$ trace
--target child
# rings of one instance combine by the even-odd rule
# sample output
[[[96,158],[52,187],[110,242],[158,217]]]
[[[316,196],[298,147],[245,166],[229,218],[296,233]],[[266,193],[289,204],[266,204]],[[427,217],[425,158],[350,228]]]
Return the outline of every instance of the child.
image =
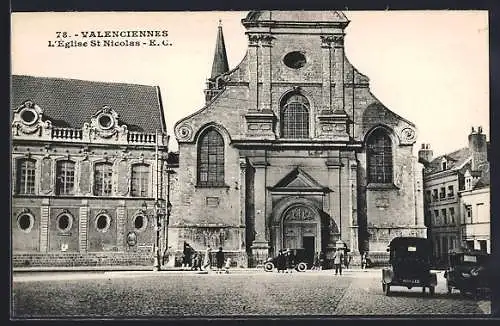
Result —
[[[229,274],[229,271],[231,263],[231,258],[227,258],[224,268],[225,268],[225,273],[228,274]]]

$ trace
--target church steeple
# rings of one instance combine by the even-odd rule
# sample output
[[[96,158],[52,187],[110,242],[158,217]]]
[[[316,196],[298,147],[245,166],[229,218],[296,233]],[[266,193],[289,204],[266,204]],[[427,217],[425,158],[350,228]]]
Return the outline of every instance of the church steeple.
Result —
[[[217,37],[213,63],[212,68],[211,77],[209,78],[213,79],[219,75],[229,71],[228,63],[223,34],[221,20],[219,20],[218,32]]]

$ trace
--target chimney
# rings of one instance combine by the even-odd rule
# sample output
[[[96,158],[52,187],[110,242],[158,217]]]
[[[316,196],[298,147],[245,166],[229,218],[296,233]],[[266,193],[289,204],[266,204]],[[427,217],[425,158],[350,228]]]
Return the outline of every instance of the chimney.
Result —
[[[482,128],[483,127],[479,126],[476,133],[473,127],[471,132],[468,137],[469,149],[472,155],[472,164],[471,169],[474,171],[478,170],[480,166],[487,161],[487,144],[486,135],[482,133]]]
[[[421,148],[418,152],[418,162],[424,165],[425,166],[432,161],[433,153],[433,152],[430,148],[430,144],[423,144],[422,143]]]

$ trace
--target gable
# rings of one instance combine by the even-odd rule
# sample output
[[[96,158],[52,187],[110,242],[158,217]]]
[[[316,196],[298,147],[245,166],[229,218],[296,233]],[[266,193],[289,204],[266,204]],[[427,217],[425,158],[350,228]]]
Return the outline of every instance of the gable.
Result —
[[[277,182],[275,186],[269,188],[270,190],[275,191],[293,191],[324,192],[328,192],[332,191],[329,188],[322,185],[299,167],[296,167],[278,182]]]

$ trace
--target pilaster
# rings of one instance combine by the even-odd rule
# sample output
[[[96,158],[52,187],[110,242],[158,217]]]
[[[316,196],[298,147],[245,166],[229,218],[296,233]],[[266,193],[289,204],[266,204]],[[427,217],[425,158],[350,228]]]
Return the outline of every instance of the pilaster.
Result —
[[[50,210],[49,203],[49,199],[44,199],[43,198],[41,207],[40,228],[40,252],[47,252],[48,250],[48,246],[49,226]]]
[[[258,75],[259,57],[258,59],[259,36],[256,34],[247,34],[249,42],[248,41],[249,65],[249,85],[250,111],[254,110],[258,110]]]
[[[88,226],[89,222],[88,213],[88,201],[86,200],[82,200],[82,205],[79,209],[79,248],[80,252],[86,252],[88,247],[87,246],[87,242]]]
[[[269,34],[261,35],[261,62],[260,66],[262,70],[262,92],[260,100],[261,105],[259,109],[266,111],[270,110],[272,101],[271,96],[271,52],[273,36]]]
[[[120,201],[118,206],[117,207],[116,211],[117,227],[117,244],[119,248],[123,248],[125,244],[125,238],[126,222],[125,201]]]

